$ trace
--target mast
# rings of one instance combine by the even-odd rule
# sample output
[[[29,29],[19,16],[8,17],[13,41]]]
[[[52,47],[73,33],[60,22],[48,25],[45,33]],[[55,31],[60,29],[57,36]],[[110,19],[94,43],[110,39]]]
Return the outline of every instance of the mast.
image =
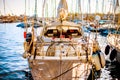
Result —
[[[5,0],[3,0],[4,8],[4,15],[6,15],[6,11]]]
[[[0,11],[0,17],[2,14],[0,9]]]
[[[37,21],[37,0],[35,0],[35,7],[34,16],[35,16],[34,20]]]
[[[81,18],[82,22],[83,21],[82,16],[81,5],[81,0],[78,0],[78,4],[80,12]]]
[[[25,7],[24,20],[25,27],[24,32],[24,40],[26,40],[27,28],[27,23],[26,10],[26,0],[25,1]]]
[[[25,16],[26,14],[26,0],[25,1]]]
[[[43,4],[42,11],[42,22],[44,28],[44,12],[46,1],[47,0],[43,0]]]
[[[48,9],[48,0],[45,5],[45,12],[46,10],[45,15],[45,16],[46,21],[49,14],[47,13],[49,12]]]
[[[98,0],[96,0],[96,9],[95,13],[99,12],[98,11]]]
[[[90,13],[91,10],[90,9],[91,9],[90,5],[91,7],[90,3],[91,5],[91,1],[89,0],[88,1],[89,8],[88,7],[89,11],[88,9],[90,15],[91,11]]]
[[[55,12],[54,19],[56,15],[56,0],[55,1]]]
[[[104,12],[104,0],[102,0],[102,15]]]
[[[119,13],[120,12],[116,10],[119,10],[117,9],[119,6],[119,1],[117,0],[113,0],[113,15],[114,15],[113,19],[113,23],[115,23],[115,14]],[[118,18],[119,18],[119,17],[118,16]]]
[[[28,6],[29,8],[28,7],[29,11],[29,17],[30,15],[30,0],[28,2]]]
[[[76,6],[76,10],[75,13],[77,13],[78,9],[78,5],[77,4],[78,0],[76,0],[76,4],[75,2]]]

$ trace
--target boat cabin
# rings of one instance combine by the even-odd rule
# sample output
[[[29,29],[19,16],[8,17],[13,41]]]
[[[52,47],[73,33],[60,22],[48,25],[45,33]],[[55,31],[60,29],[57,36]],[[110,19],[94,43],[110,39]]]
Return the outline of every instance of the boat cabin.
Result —
[[[44,32],[44,36],[51,38],[78,38],[82,36],[82,32],[83,33],[81,28],[80,25],[76,24],[72,22],[64,21],[63,22],[57,21],[59,22],[55,22],[45,27]]]

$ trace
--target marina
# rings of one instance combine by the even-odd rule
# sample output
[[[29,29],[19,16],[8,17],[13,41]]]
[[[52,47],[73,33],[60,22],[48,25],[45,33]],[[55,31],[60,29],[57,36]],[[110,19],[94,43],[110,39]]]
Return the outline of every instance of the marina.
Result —
[[[10,80],[16,79],[19,80],[31,80],[34,78],[30,78],[31,75],[29,71],[29,67],[26,59],[23,58],[22,55],[24,51],[23,47],[24,37],[23,39],[23,34],[19,34],[19,33],[23,33],[24,31],[24,29],[16,27],[17,24],[20,24],[18,23],[10,23],[6,24],[0,24],[0,36],[1,34],[0,45],[1,45],[0,50],[1,55],[0,60],[0,79],[3,80],[9,79]],[[120,66],[116,61],[111,62],[111,63],[108,61],[106,61],[106,65],[102,70],[101,77],[98,79],[104,79],[102,80],[109,79],[107,80],[112,79],[119,79],[120,77],[119,73],[120,71],[119,65]],[[105,48],[107,44],[106,39],[107,38],[98,34],[98,40],[101,45],[100,46],[103,52],[104,52],[104,48]],[[10,31],[15,33],[9,33],[9,30],[12,30]],[[12,34],[11,36],[8,34]],[[11,44],[12,42],[12,46]],[[16,37],[17,36],[19,37]]]
[[[24,15],[16,16],[12,16],[10,15],[6,16],[6,1],[3,1],[4,11],[5,16],[1,15],[0,18],[0,32],[1,36],[0,43],[0,51],[1,55],[0,60],[0,79],[3,80],[14,80],[12,79],[19,80],[115,80],[120,80],[120,67],[119,69],[120,63],[120,41],[119,12],[119,0],[113,0],[103,3],[105,2],[101,0],[102,6],[102,10],[105,7],[109,7],[103,4],[108,3],[110,8],[107,13],[104,14],[104,9],[103,12],[99,13],[100,9],[98,10],[99,4],[98,0],[94,2],[96,5],[96,9],[94,13],[91,13],[91,0],[83,1],[76,0],[74,3],[77,6],[71,8],[75,8],[76,12],[70,12],[70,5],[74,5],[66,0],[59,0],[54,2],[50,0],[49,1],[43,0],[42,1],[36,0],[34,2],[34,11],[33,16],[27,16],[27,4],[26,6],[27,0],[25,0],[25,11]],[[38,2],[41,2],[41,10],[42,17],[38,17],[39,11],[38,6]],[[86,3],[89,5],[83,10],[82,3]],[[53,11],[53,15],[47,11],[50,11],[48,7],[51,7],[51,11]],[[29,4],[29,11],[30,9],[30,2]],[[83,12],[87,10],[87,12]]]

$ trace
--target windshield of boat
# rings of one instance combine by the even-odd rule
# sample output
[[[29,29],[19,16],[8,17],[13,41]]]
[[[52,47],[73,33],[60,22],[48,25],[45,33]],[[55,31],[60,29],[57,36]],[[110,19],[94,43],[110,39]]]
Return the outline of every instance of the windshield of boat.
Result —
[[[72,38],[81,37],[82,35],[82,31],[80,27],[76,27],[66,26],[57,26],[55,27],[46,27],[44,35],[47,37],[51,37],[58,38],[62,37],[67,38]]]

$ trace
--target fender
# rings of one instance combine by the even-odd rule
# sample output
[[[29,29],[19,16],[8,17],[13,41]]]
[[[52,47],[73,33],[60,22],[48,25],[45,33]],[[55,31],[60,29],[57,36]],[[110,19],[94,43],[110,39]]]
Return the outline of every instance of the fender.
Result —
[[[116,58],[117,54],[117,50],[115,49],[113,49],[110,54],[110,60],[112,61]]]
[[[93,52],[92,57],[92,61],[94,64],[95,68],[97,71],[104,67],[105,65],[105,58],[103,53],[99,50],[95,52]]]
[[[110,46],[108,44],[105,48],[105,54],[108,55],[110,51]]]

